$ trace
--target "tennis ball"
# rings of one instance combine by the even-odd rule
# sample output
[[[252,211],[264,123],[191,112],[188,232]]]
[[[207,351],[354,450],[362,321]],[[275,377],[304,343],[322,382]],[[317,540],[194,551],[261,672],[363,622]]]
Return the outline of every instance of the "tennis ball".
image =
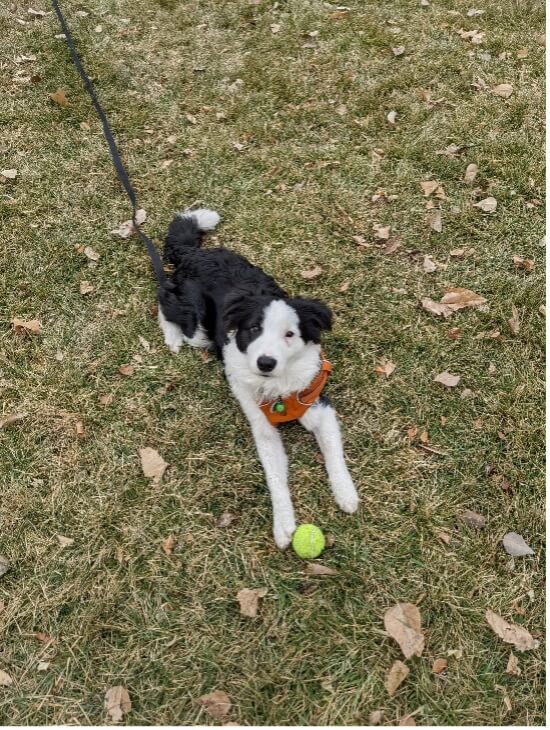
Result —
[[[293,536],[292,543],[293,548],[297,555],[304,559],[310,559],[318,557],[325,548],[325,539],[321,530],[316,526],[312,524],[302,524],[296,530]]]

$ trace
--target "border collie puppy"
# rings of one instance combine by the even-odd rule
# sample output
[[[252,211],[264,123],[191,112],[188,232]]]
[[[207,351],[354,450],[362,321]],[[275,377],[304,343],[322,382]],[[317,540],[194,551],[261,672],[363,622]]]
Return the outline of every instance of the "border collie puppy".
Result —
[[[339,426],[335,411],[326,399],[319,395],[330,369],[321,352],[320,343],[321,331],[331,329],[332,312],[318,300],[289,296],[271,277],[240,255],[222,247],[209,249],[200,248],[204,233],[215,228],[220,219],[216,211],[199,209],[178,214],[171,223],[165,243],[165,258],[175,267],[169,285],[160,290],[158,316],[166,344],[176,354],[184,342],[192,346],[212,349],[223,362],[228,382],[250,424],[258,453],[264,468],[273,507],[273,531],[276,544],[282,550],[289,545],[296,527],[295,517],[287,480],[287,459],[276,423],[287,420],[297,420],[315,436],[324,457],[332,491],[339,507],[350,514],[357,510],[359,499],[345,462]]]

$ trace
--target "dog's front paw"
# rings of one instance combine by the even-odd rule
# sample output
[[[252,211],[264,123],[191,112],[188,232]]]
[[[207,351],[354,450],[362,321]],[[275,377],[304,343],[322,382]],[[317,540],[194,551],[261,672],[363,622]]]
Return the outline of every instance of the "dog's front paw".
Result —
[[[347,476],[331,486],[337,503],[340,509],[345,512],[350,514],[356,512],[360,500],[354,485],[350,477]]]
[[[285,516],[287,517],[276,518],[274,519],[273,528],[273,534],[277,547],[282,550],[287,548],[290,544],[294,533],[296,529],[296,525],[294,516]]]

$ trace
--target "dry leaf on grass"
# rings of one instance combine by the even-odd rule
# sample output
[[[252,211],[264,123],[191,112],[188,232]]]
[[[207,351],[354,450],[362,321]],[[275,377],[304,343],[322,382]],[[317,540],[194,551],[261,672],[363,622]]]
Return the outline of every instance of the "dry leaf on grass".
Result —
[[[435,180],[426,180],[419,183],[425,197],[428,197],[434,193],[439,192],[444,192],[439,182]]]
[[[128,238],[135,233],[135,228],[134,224],[132,220],[127,220],[120,224],[118,228],[111,230],[111,234],[116,235],[124,239]],[[135,219],[138,226],[144,223],[147,217],[146,211],[143,209],[137,209]]]
[[[11,319],[11,324],[13,325],[15,333],[19,335],[26,333],[32,334],[36,334],[40,333],[41,329],[41,323],[37,320],[32,320],[28,321],[15,317]]]
[[[79,420],[80,421],[77,421],[75,425],[75,429],[76,433],[79,438],[84,438],[85,436],[85,427],[83,422]]]
[[[519,666],[518,658],[511,651],[505,672],[512,676],[521,676],[521,670]]]
[[[67,106],[69,102],[63,89],[59,88],[54,92],[49,94],[49,98],[56,104],[63,107]]]
[[[114,723],[117,723],[121,721],[124,715],[130,712],[132,707],[130,698],[127,689],[120,685],[109,688],[105,693],[104,707]]]
[[[435,674],[440,674],[447,669],[448,663],[445,658],[438,658],[433,661],[432,667],[432,672]]]
[[[512,259],[515,267],[519,269],[523,269],[530,273],[534,270],[535,263],[534,260],[528,259],[517,255],[513,255]]]
[[[303,271],[301,273],[302,278],[308,280],[312,280],[318,278],[323,272],[323,268],[317,265],[313,268],[309,270]]]
[[[510,97],[513,94],[514,90],[512,85],[508,83],[504,83],[496,86],[491,89],[493,94],[506,99]]]
[[[16,179],[18,173],[17,169],[5,169],[1,171],[0,172],[0,177],[4,178],[7,180],[12,180]]]
[[[12,413],[14,414],[9,414],[0,418],[0,430],[9,426],[23,419],[27,416],[27,413]]]
[[[435,301],[430,298],[425,297],[421,299],[421,304],[424,309],[432,314],[446,318],[453,314],[453,310],[448,306]]]
[[[200,697],[198,701],[204,708],[207,713],[212,717],[216,719],[221,719],[227,715],[231,707],[231,701],[227,693],[221,690],[213,690],[213,691]]]
[[[491,213],[495,211],[498,204],[497,200],[494,197],[490,196],[476,203],[472,206],[478,208],[486,213]]]
[[[157,451],[150,447],[139,449],[142,470],[145,477],[153,479],[153,483],[159,484],[168,465]]]
[[[475,30],[466,31],[462,28],[457,31],[456,32],[465,40],[471,41],[470,42],[475,45],[480,45],[483,41],[485,37],[485,33],[481,31]]]
[[[389,124],[394,125],[395,125],[396,122],[397,112],[393,110],[387,114],[386,118]]]
[[[518,651],[536,650],[539,646],[539,641],[535,640],[531,634],[526,629],[521,626],[514,624],[508,622],[490,609],[486,609],[485,617],[489,625],[496,634],[505,642],[514,645]]]
[[[97,253],[94,249],[89,246],[85,246],[83,250],[84,255],[90,260],[93,261],[98,261],[100,258],[100,254]]]
[[[472,163],[467,166],[464,176],[464,182],[468,183],[472,183],[475,179],[477,175],[478,171],[478,166],[474,163]]]
[[[435,263],[430,256],[426,255],[425,254],[423,261],[423,269],[425,273],[434,273],[437,269],[437,267]]]
[[[434,382],[437,382],[449,388],[456,387],[460,381],[460,376],[456,375],[453,375],[447,371],[442,372],[434,377]]]
[[[515,305],[512,305],[512,317],[507,321],[513,334],[518,334],[520,329],[520,324],[519,313]]]
[[[370,713],[368,717],[368,723],[370,726],[374,726],[379,725],[383,718],[384,711],[380,710],[377,710]]]
[[[10,686],[14,683],[11,677],[8,673],[3,670],[0,669],[0,686]]]
[[[58,534],[56,537],[61,547],[68,547],[73,545],[74,543],[74,539]]]
[[[282,26],[280,24],[274,23],[270,25],[271,32],[274,34],[276,34],[280,32]]]
[[[392,47],[392,52],[394,56],[398,57],[404,54],[405,52],[405,47],[403,46],[398,46],[396,47]]]
[[[471,510],[464,510],[459,516],[462,522],[468,526],[477,529],[482,529],[485,527],[486,521],[482,515]]]
[[[133,366],[129,364],[122,364],[118,369],[119,373],[124,376],[128,377],[133,375],[135,371]]]
[[[409,603],[400,603],[387,610],[384,617],[384,624],[386,631],[399,645],[405,657],[409,658],[414,655],[421,656],[424,646],[424,637],[422,633],[420,612],[416,605]]]
[[[172,555],[174,550],[178,543],[178,540],[173,535],[169,535],[168,537],[161,542],[161,546],[164,553],[168,556]]]
[[[484,305],[487,300],[478,294],[470,290],[459,287],[454,287],[444,294],[441,300],[441,304],[445,305],[451,309],[454,312],[467,307],[478,307]]]
[[[217,526],[221,528],[226,528],[230,526],[235,520],[236,516],[226,510],[218,519],[217,522]]]
[[[427,221],[431,229],[441,234],[443,225],[442,220],[442,214],[441,209],[435,208],[427,211]]]
[[[1,577],[7,573],[10,568],[10,564],[8,559],[4,555],[0,554],[0,577]]]
[[[384,226],[380,224],[376,223],[372,225],[375,238],[379,240],[388,240],[390,237],[391,226]]]
[[[392,666],[389,671],[384,682],[384,685],[389,695],[393,696],[398,688],[408,675],[410,671],[406,664],[399,660],[397,660]]]
[[[79,287],[81,296],[82,295],[86,295],[91,293],[95,291],[95,286],[88,281],[84,280],[83,279],[80,283],[80,287]]]
[[[383,360],[376,365],[374,369],[377,374],[383,375],[388,379],[392,374],[396,368],[396,366],[392,361]]]
[[[267,588],[255,589],[245,589],[240,590],[237,594],[237,599],[240,605],[240,611],[241,615],[252,618],[257,616],[258,606],[259,599],[267,595]]]
[[[312,576],[333,576],[338,574],[338,571],[330,567],[317,563],[312,563],[308,562],[305,567],[304,574]]]
[[[510,555],[517,557],[530,555],[534,555],[534,552],[526,542],[522,536],[514,532],[509,532],[504,536],[502,541],[505,551]]]

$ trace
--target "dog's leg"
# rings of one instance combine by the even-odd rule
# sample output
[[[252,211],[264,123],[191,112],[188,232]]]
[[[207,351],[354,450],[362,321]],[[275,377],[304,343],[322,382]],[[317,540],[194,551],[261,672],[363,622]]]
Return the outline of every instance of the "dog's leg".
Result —
[[[173,354],[177,354],[184,341],[184,336],[181,327],[177,324],[166,319],[160,303],[158,304],[158,317],[159,325],[163,333],[166,344]]]
[[[279,548],[283,549],[289,546],[296,527],[294,511],[288,486],[288,465],[287,458],[279,432],[269,423],[264,414],[251,397],[240,388],[230,383],[234,394],[241,406],[250,424],[252,431],[257,451],[265,472],[267,484],[271,495],[273,511],[273,531],[275,542]]]
[[[335,411],[331,405],[321,400],[317,402],[307,410],[303,417],[299,419],[301,424],[309,431],[313,432],[324,458],[332,492],[339,507],[347,513],[354,513],[358,506],[359,498],[345,462],[339,423]]]

